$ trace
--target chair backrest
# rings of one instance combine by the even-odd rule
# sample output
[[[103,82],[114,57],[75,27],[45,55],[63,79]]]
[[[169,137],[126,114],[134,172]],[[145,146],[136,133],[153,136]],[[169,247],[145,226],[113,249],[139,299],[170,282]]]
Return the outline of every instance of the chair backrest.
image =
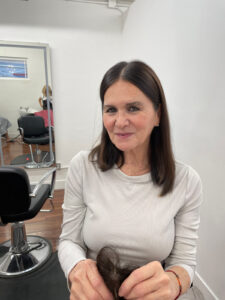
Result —
[[[21,116],[18,120],[18,126],[21,128],[23,128],[23,131],[24,137],[39,136],[46,133],[47,131],[46,126],[45,128],[44,120],[42,117],[38,116],[33,116],[27,115],[29,116]]]
[[[31,191],[29,179],[27,173],[22,169],[17,167],[11,166],[0,167],[0,217],[18,214],[27,211],[30,206],[31,200],[29,195]]]
[[[50,108],[50,110],[48,113],[48,110],[42,110],[38,112],[35,112],[34,115],[36,116],[40,116],[44,119],[45,127],[48,127],[49,125],[48,118],[48,114],[50,113],[51,126],[54,126],[53,112]]]

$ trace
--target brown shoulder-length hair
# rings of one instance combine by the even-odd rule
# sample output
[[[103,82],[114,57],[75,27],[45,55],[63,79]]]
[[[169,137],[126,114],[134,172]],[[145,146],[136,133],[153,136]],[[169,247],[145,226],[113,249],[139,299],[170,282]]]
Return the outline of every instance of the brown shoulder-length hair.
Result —
[[[172,190],[175,177],[175,165],[171,142],[170,131],[170,127],[166,101],[163,89],[159,79],[151,67],[140,61],[132,61],[130,62],[119,62],[108,70],[104,76],[100,86],[100,96],[103,108],[104,100],[104,95],[109,87],[119,80],[124,80],[134,85],[142,91],[149,99],[153,104],[156,111],[160,109],[160,122],[159,126],[154,128],[151,134],[149,149],[149,162],[151,169],[151,175],[153,183],[162,187],[160,196],[163,196]],[[112,143],[106,130],[103,125],[100,144],[93,148],[89,155],[89,159],[96,162],[102,171],[106,171],[113,167],[116,163],[121,167],[124,163],[124,156],[122,151],[120,150]]]

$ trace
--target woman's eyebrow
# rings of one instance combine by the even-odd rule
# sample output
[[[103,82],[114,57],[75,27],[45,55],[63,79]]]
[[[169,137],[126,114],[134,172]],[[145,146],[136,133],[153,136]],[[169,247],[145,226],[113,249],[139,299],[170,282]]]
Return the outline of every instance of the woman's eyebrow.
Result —
[[[130,102],[125,105],[129,106],[143,106],[143,104],[142,103],[138,101],[133,101],[135,102]]]
[[[142,103],[138,101],[133,101],[135,102],[130,102],[126,103],[126,106],[143,106],[143,104]],[[111,104],[104,104],[103,107],[105,109],[113,107],[115,107],[115,105]]]
[[[111,104],[105,105],[104,103],[103,108],[106,108],[114,106],[115,105],[109,105]]]

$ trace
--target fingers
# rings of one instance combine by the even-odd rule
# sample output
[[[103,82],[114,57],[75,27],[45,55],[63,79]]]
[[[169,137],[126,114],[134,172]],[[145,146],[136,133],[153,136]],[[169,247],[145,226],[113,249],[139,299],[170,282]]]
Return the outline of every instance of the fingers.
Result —
[[[95,295],[97,294],[95,290],[94,290],[87,277],[87,272],[88,264],[86,263],[80,263],[70,276],[71,286],[71,291],[70,300],[80,300],[97,299],[102,300],[101,296],[99,295]]]
[[[86,300],[91,299],[102,300],[102,298],[93,288],[88,280],[81,284],[78,283],[80,282],[75,282],[72,284],[71,291],[70,300]]]
[[[139,268],[133,271],[129,276],[122,284],[119,290],[119,296],[124,297],[127,299],[132,299],[132,298],[134,294],[142,297],[143,296],[154,291],[158,289],[157,280],[158,273],[163,272],[164,272],[160,262],[154,261]]]
[[[154,283],[154,280],[153,282],[149,280],[146,280],[134,286],[131,290],[131,292],[126,295],[126,299],[133,299],[138,297],[138,299],[152,293],[157,290],[157,288]]]
[[[127,296],[126,294],[126,299],[135,299],[145,297],[148,299],[150,295],[154,294],[154,296],[156,292],[160,295],[166,293],[167,290],[168,292],[169,281],[170,281],[168,277],[165,273],[165,276],[163,276],[163,275],[158,278],[153,277],[144,281],[141,282],[134,286],[131,291]],[[161,298],[164,299],[168,299],[166,298]],[[156,299],[158,298],[153,298]]]
[[[88,278],[91,283],[91,284],[95,290],[97,290],[100,295],[101,295],[102,299],[107,300],[113,300],[112,294],[110,292],[106,286],[103,279],[102,278],[98,271],[96,264],[92,264],[90,269],[91,269],[89,273],[88,274]]]
[[[72,286],[71,293],[72,296],[70,300],[90,300],[104,300],[99,292],[93,288],[91,284],[87,278],[82,284],[75,284]]]
[[[152,293],[144,296],[142,297],[134,298],[131,300],[138,300],[136,299],[141,300],[170,300],[175,298],[171,298],[171,294],[165,291],[161,292],[162,291],[156,291]]]
[[[69,278],[71,282],[71,291],[70,300],[114,300],[110,292],[107,288],[96,266],[96,263],[92,260],[87,259],[79,263],[70,274]]]

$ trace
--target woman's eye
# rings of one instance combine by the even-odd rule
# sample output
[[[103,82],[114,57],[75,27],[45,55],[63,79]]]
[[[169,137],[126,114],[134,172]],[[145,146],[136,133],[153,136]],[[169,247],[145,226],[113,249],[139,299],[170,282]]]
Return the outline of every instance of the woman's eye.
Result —
[[[108,113],[112,113],[116,112],[116,109],[112,107],[108,108],[107,108],[105,112]]]
[[[140,109],[136,106],[131,106],[127,109],[131,112],[134,112],[139,110]]]

